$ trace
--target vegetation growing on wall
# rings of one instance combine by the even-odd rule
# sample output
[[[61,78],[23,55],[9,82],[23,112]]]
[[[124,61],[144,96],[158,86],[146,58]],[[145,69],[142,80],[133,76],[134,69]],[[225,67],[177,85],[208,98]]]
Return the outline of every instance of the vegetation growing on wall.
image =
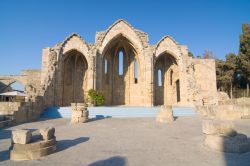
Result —
[[[88,95],[91,102],[93,104],[96,106],[98,106],[103,105],[105,100],[103,95],[102,93],[92,89],[91,88],[88,92]]]

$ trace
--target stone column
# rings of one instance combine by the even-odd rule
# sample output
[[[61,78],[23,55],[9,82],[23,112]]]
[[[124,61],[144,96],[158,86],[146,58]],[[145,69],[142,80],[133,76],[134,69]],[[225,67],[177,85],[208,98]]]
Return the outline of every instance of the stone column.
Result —
[[[141,57],[144,57],[144,67],[145,65],[144,72],[144,78],[143,80],[145,81],[144,100],[144,106],[153,106],[153,74],[154,67],[153,56],[153,50],[151,48],[147,48],[141,52],[145,55]]]
[[[187,98],[188,98],[187,95],[188,94],[187,89],[187,81],[186,74],[187,76],[186,71],[186,64],[188,53],[187,48],[186,46],[182,46],[181,49],[181,57],[179,61],[178,62],[179,71],[180,91],[180,103],[182,104],[186,104],[188,103]]]
[[[96,79],[97,81],[96,74],[96,59],[97,51],[94,47],[89,53],[89,58],[90,56],[88,67],[88,84],[87,82],[88,88],[87,87],[88,91],[90,89],[96,89]]]
[[[87,109],[87,105],[84,103],[71,103],[72,112],[71,121],[72,124],[79,123],[84,123],[88,121],[88,117],[89,113]]]

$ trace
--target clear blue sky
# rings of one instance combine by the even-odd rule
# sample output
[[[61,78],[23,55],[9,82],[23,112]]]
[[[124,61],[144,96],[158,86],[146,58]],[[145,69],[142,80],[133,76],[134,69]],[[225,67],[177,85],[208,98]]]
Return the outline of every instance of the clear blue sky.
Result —
[[[226,53],[232,52],[237,53],[239,45],[239,35],[241,32],[241,23],[250,23],[250,0],[244,0],[174,0],[170,1],[166,0],[159,1],[155,0],[127,0],[121,1],[117,0],[111,1],[105,0],[87,0],[85,1],[69,0],[2,0],[0,2],[0,74],[19,74],[20,70],[25,69],[39,69],[41,65],[41,52],[44,47],[52,46],[61,41],[67,36],[73,32],[77,32],[88,42],[93,43],[95,38],[95,32],[107,29],[112,23],[121,18],[126,20],[136,28],[148,33],[150,44],[155,44],[165,35],[169,35],[173,36],[175,40],[181,44],[188,45],[190,51],[197,55],[201,55],[205,49],[212,51],[216,57],[223,59]]]

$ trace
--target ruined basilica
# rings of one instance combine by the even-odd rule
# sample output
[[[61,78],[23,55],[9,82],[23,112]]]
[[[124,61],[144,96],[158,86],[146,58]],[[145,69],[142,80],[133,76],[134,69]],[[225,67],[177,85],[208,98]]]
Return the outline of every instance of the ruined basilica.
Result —
[[[153,45],[149,44],[148,34],[131,26],[130,24],[123,20],[118,20],[107,29],[96,33],[95,39],[95,43],[91,44],[86,42],[82,37],[75,33],[69,36],[63,41],[52,47],[47,47],[42,50],[42,66],[41,70],[34,70],[24,71],[18,78],[24,85],[28,100],[35,100],[38,96],[43,99],[43,104],[47,106],[68,106],[73,102],[86,102],[88,90],[93,89],[101,91],[105,98],[105,105],[151,106],[164,105],[202,105],[217,104],[217,95],[215,65],[214,59],[195,59],[188,56],[188,46],[177,43],[171,36],[166,36],[159,40],[159,42]]]

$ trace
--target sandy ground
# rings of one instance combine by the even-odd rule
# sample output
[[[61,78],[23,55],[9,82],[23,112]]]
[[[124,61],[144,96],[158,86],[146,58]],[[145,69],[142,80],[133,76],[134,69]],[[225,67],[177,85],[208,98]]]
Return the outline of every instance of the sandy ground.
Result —
[[[231,154],[218,152],[207,149],[202,146],[201,117],[180,117],[172,124],[157,124],[153,118],[109,119],[98,120],[83,124],[70,125],[68,119],[41,120],[36,122],[24,124],[10,128],[5,129],[0,131],[0,165],[11,166],[28,166],[32,165],[57,166],[62,166],[66,165],[75,166],[250,166],[250,152],[242,154]],[[10,145],[10,135],[12,129],[23,128],[36,129],[47,126],[54,126],[56,129],[56,135],[58,142],[58,149],[56,153],[50,155],[34,161],[24,161],[18,162],[10,161],[8,155],[8,149]],[[237,130],[250,136],[250,120],[241,120],[235,122]]]

